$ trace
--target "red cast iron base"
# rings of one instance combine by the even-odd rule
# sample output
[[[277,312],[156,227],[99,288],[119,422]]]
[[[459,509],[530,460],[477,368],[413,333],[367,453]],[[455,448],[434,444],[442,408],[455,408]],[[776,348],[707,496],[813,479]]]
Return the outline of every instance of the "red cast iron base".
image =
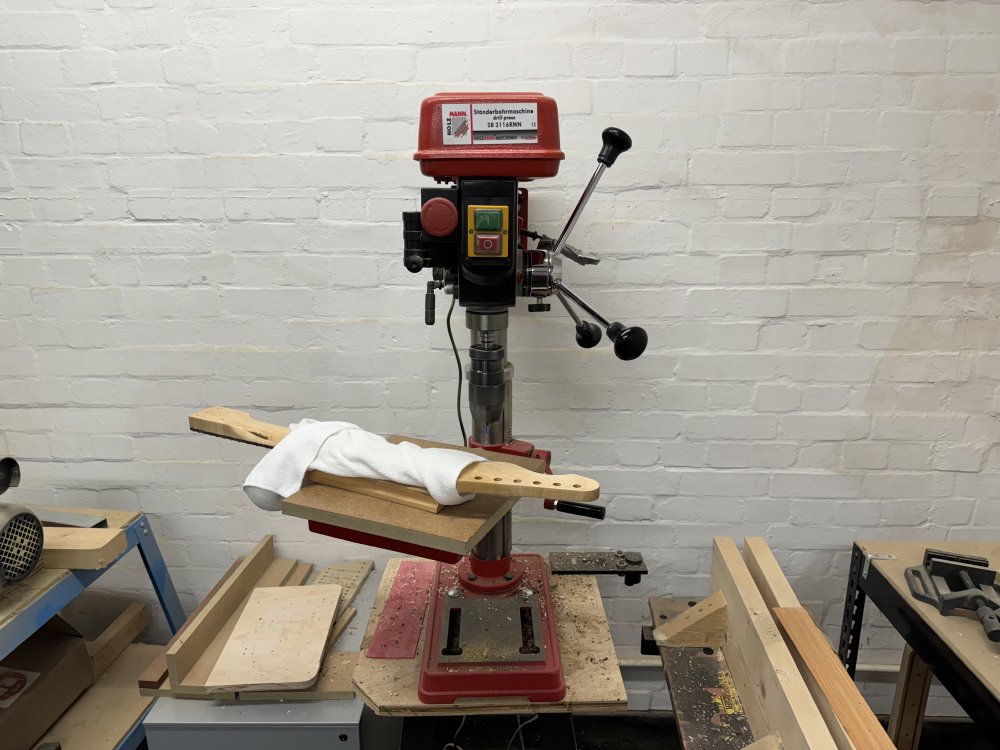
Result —
[[[422,702],[432,704],[449,704],[460,698],[523,697],[533,702],[549,702],[561,700],[566,692],[554,618],[553,604],[549,586],[549,573],[543,557],[536,554],[512,555],[513,566],[520,574],[518,582],[504,593],[484,593],[468,587],[462,576],[468,577],[468,565],[438,565],[434,586],[431,591],[430,614],[427,624],[418,694]],[[543,636],[537,661],[524,662],[442,660],[442,652],[448,644],[442,642],[442,626],[448,619],[454,600],[448,593],[462,588],[461,597],[494,600],[512,598],[518,601],[535,600],[541,621],[535,630]],[[532,592],[526,600],[526,589]]]

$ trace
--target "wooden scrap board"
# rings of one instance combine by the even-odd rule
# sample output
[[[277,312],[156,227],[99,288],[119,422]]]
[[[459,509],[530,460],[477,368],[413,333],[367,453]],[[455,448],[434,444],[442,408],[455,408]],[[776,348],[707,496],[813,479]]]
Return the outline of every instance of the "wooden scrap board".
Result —
[[[40,742],[58,742],[63,750],[97,750],[115,748],[141,717],[152,701],[151,697],[141,695],[136,686],[137,678],[160,650],[159,646],[143,644],[130,644],[88,690],[84,692],[50,729]]]
[[[184,686],[173,687],[168,672],[163,651],[141,677],[139,684],[142,695],[215,700],[236,700],[243,702],[274,700],[291,701],[305,701],[326,699],[349,700],[355,696],[352,679],[358,653],[334,651],[332,647],[325,655],[318,679],[312,687],[304,690],[281,690],[254,692],[209,694],[206,690],[194,691]],[[346,607],[353,601],[372,566],[372,560],[334,565],[320,571],[312,583],[346,581],[339,605]],[[187,627],[229,580],[242,562],[242,557],[234,563],[192,615],[172,641],[183,635]],[[293,561],[284,561],[294,563],[282,586],[298,586],[305,582],[312,568],[310,564]],[[269,570],[271,575],[259,579],[258,584],[275,585],[275,570]],[[214,640],[210,647],[217,657],[222,645]],[[215,665],[210,654],[205,662],[209,670]],[[203,666],[196,665],[195,670],[201,671]],[[346,616],[346,611],[339,614]]]
[[[532,703],[524,699],[508,698],[461,700],[451,705],[430,705],[421,703],[417,695],[423,640],[416,656],[411,659],[388,660],[367,658],[364,654],[371,642],[386,600],[402,559],[393,557],[386,566],[365,635],[354,678],[355,686],[368,705],[379,715],[406,716],[461,714],[495,714],[627,710],[627,698],[596,580],[591,576],[554,576],[551,581],[557,628],[567,692],[563,700],[549,703]]]
[[[92,528],[46,527],[44,531],[43,550],[41,564],[45,568],[95,570],[105,568],[117,559],[126,549],[126,534],[124,529],[108,528]]]
[[[257,587],[251,593],[205,684],[209,692],[303,689],[313,685],[317,679],[341,594],[341,586],[334,584],[287,587]]]
[[[339,616],[355,599],[361,587],[374,566],[374,560],[361,560],[363,561],[347,562],[325,567],[316,573],[310,585],[336,584],[342,587],[342,591],[337,611]]]
[[[804,669],[818,685],[814,697],[824,716],[830,711],[843,728],[850,741],[850,747],[860,750],[895,750],[895,745],[891,741],[829,643],[825,636],[812,619],[808,611],[801,607],[780,607],[772,609],[796,656],[803,664]]]

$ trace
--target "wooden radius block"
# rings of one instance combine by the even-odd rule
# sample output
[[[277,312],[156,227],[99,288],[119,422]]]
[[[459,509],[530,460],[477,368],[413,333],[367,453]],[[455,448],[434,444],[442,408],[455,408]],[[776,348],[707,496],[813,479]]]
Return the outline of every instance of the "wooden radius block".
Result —
[[[658,645],[672,647],[721,647],[725,641],[727,610],[724,596],[721,591],[717,591],[694,606],[654,629],[653,634]]]

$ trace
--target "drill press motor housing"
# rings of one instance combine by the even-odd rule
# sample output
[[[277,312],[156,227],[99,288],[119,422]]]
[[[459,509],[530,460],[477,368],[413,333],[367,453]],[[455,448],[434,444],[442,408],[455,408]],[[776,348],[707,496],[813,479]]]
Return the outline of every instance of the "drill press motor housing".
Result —
[[[521,93],[513,94],[439,94],[422,102],[418,149],[414,158],[419,161],[422,173],[452,185],[421,190],[421,211],[404,214],[405,264],[410,271],[426,268],[446,269],[457,282],[460,305],[480,305],[514,306],[519,295],[518,280],[526,262],[519,250],[521,232],[527,230],[527,190],[519,190],[518,182],[556,175],[563,153],[559,149],[559,129],[555,101],[539,94]]]

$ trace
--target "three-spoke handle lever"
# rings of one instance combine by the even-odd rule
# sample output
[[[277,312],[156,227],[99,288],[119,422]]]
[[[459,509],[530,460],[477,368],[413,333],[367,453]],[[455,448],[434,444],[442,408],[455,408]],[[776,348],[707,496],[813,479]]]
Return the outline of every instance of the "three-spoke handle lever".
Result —
[[[617,128],[609,127],[604,130],[602,134],[603,146],[597,157],[598,165],[585,188],[583,193],[553,247],[553,254],[562,254],[570,236],[604,172],[613,165],[620,154],[630,149],[632,145],[631,138],[623,131]]]
[[[600,341],[600,330],[592,323],[582,320],[568,303],[566,297],[572,300],[604,327],[609,339],[613,342],[615,354],[618,358],[626,361],[638,358],[645,350],[648,343],[648,336],[643,328],[636,326],[626,326],[619,322],[611,322],[575,293],[559,281],[553,282],[554,292],[576,323],[577,343],[584,348],[591,348]]]

